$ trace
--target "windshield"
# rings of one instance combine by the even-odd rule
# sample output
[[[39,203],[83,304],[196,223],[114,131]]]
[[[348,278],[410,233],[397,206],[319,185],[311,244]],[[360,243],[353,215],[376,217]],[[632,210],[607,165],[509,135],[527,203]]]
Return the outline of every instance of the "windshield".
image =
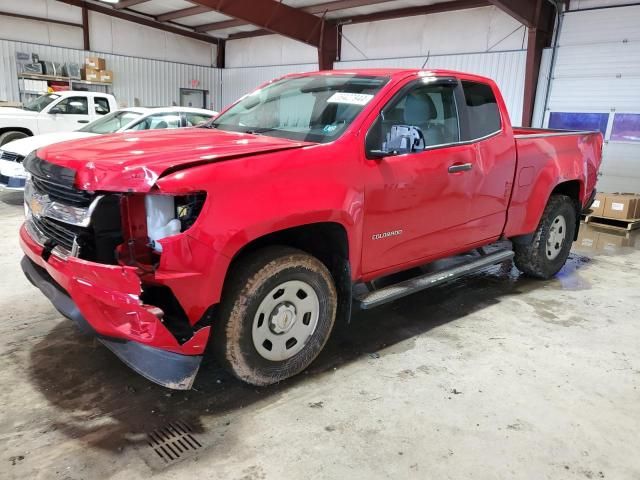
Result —
[[[363,109],[387,82],[389,78],[344,74],[346,75],[319,75],[289,78],[278,81],[248,95],[214,120],[206,127],[249,133],[322,143],[333,141],[341,135]]]
[[[60,95],[54,94],[46,94],[48,95],[43,95],[26,104],[24,107],[24,109],[32,111],[40,112],[46,107],[54,101],[61,97]]]
[[[129,111],[117,111],[106,115],[80,129],[77,131],[98,134],[104,134],[113,133],[119,130],[134,120],[142,115],[141,113]]]

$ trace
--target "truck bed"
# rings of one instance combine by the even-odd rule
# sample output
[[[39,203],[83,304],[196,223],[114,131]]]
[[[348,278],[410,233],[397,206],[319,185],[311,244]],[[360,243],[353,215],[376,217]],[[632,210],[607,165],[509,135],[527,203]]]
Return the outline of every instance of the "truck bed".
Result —
[[[583,207],[594,193],[601,156],[602,136],[600,132],[574,131],[513,127],[517,156],[517,164],[511,201],[505,235],[509,237],[526,234],[535,230],[538,221],[554,186],[560,183],[574,181]]]

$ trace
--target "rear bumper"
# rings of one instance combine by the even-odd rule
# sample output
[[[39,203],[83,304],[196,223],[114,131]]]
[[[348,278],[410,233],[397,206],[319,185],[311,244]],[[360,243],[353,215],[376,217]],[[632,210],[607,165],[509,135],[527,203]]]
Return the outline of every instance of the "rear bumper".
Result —
[[[210,326],[198,329],[189,340],[181,344],[162,322],[162,314],[157,307],[146,305],[140,300],[141,284],[135,268],[94,263],[72,257],[64,258],[53,254],[43,257],[43,247],[31,238],[23,225],[20,231],[20,244],[26,256],[21,263],[26,277],[47,296],[60,313],[73,321],[84,331],[94,335],[130,367],[147,378],[168,388],[189,389],[197,372],[209,337]]]

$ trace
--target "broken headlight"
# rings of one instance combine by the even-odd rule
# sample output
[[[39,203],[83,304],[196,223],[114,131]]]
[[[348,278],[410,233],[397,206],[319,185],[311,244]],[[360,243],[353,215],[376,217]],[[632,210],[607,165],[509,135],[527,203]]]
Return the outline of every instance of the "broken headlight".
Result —
[[[201,192],[185,195],[178,195],[150,194],[145,196],[145,207],[146,215],[147,233],[151,247],[155,252],[162,252],[162,246],[158,240],[186,231],[194,224],[204,205],[206,194]]]

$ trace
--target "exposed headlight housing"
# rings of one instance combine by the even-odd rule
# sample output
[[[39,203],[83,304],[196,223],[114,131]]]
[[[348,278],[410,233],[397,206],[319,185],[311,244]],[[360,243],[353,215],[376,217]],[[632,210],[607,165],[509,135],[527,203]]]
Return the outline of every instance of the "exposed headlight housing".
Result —
[[[176,196],[159,194],[150,194],[145,196],[145,202],[147,233],[150,245],[153,250],[157,252],[162,252],[162,246],[160,240],[187,230],[194,224],[203,207],[206,196],[206,193],[196,193],[192,194]]]

